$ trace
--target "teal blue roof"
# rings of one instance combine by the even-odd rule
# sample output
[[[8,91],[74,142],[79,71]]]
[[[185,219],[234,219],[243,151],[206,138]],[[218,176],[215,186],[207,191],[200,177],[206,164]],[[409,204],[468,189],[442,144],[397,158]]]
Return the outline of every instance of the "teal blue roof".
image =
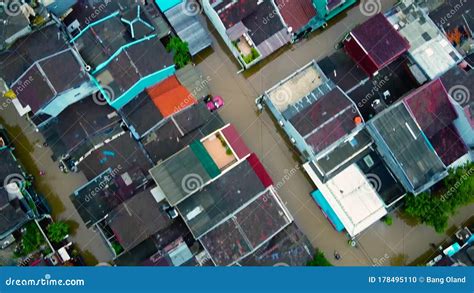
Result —
[[[159,7],[162,12],[165,12],[170,9],[174,7],[182,2],[182,0],[155,0],[156,3]]]
[[[343,231],[345,229],[344,226],[334,211],[319,190],[316,190],[311,193],[312,196],[318,204],[328,218],[332,223],[336,230],[339,232]]]

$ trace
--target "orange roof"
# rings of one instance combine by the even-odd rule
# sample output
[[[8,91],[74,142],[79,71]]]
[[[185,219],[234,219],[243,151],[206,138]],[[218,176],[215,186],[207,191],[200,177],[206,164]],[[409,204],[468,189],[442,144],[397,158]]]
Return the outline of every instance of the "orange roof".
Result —
[[[155,86],[151,87],[146,90],[148,94],[152,99],[154,103],[164,117],[168,117],[181,110],[189,106],[197,103],[197,101],[192,95],[185,87],[181,85],[175,76],[173,75]]]

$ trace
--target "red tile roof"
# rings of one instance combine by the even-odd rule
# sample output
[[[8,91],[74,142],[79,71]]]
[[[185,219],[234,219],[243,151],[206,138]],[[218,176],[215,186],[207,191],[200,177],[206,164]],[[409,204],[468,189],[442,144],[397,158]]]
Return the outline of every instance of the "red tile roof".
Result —
[[[442,82],[438,79],[427,84],[419,88],[404,99],[404,102],[410,110],[423,131],[446,166],[448,166],[467,153],[467,149],[453,125],[453,123],[458,117],[453,105],[452,105],[447,92]]]
[[[247,160],[252,168],[253,169],[265,188],[267,188],[272,185],[273,185],[273,181],[263,165],[262,164],[259,159],[255,154],[251,154],[247,159]]]
[[[251,153],[249,149],[238,132],[233,125],[228,125],[226,128],[222,129],[222,132],[225,137],[234,151],[235,151],[238,158],[242,159]]]
[[[189,106],[197,103],[196,99],[192,95],[185,87],[180,84],[176,77],[174,75],[156,85],[151,87],[146,90],[148,94],[152,99],[154,103],[161,113],[165,118],[170,116],[188,107]]]
[[[312,0],[297,0],[291,1],[285,0],[275,0],[276,4],[286,24],[293,29],[293,32],[297,32],[309,22],[313,18],[318,14],[312,3]]]

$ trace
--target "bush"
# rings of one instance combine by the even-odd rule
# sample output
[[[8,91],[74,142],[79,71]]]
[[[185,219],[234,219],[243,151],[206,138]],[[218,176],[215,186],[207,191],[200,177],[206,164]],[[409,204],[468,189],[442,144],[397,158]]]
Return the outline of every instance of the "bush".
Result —
[[[307,263],[307,266],[332,266],[332,265],[326,258],[323,252],[322,252],[318,249],[317,248],[314,256],[312,260]]]
[[[60,221],[51,224],[47,227],[48,237],[52,242],[58,243],[62,241],[69,233],[70,228],[68,224],[64,222]]]
[[[474,202],[474,164],[471,163],[459,168],[450,170],[448,176],[437,185],[438,189],[433,193],[427,191],[416,196],[409,194],[406,198],[404,211],[410,216],[414,218],[418,221],[433,227],[439,233],[443,233],[446,229],[448,225],[448,221],[450,216],[456,213],[458,209]]]
[[[170,41],[167,45],[166,48],[168,52],[172,52],[174,55],[174,62],[177,68],[181,68],[185,66],[191,61],[191,57],[189,53],[189,47],[187,42],[183,42],[179,37],[172,37]]]
[[[21,247],[21,252],[19,252],[19,254],[25,256],[29,254],[38,250],[45,241],[45,240],[35,222],[30,222],[25,227],[26,231],[25,232],[22,236],[20,247]]]
[[[391,216],[387,216],[383,218],[383,220],[386,225],[391,226],[393,223],[393,218]]]

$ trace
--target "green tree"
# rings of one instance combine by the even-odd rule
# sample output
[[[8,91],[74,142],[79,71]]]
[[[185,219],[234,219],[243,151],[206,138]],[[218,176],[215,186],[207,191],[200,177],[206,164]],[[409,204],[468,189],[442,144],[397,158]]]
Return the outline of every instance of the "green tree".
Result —
[[[21,255],[27,255],[39,249],[42,244],[44,243],[44,239],[35,222],[31,222],[26,225],[26,230],[24,234],[22,235],[21,244]]]
[[[449,217],[454,214],[460,208],[474,202],[474,164],[471,163],[464,166],[454,169],[449,170],[449,175],[436,186],[435,192],[425,192],[418,195],[409,194],[406,198],[405,205],[405,212],[416,219],[420,222],[433,227],[439,233],[443,233],[448,226]]]
[[[312,260],[307,263],[307,266],[332,266],[332,265],[326,258],[323,252],[322,252],[318,249],[317,248],[314,256]]]
[[[51,241],[57,243],[61,242],[69,233],[69,225],[64,222],[60,221],[50,224],[47,228],[48,236]]]
[[[168,52],[172,52],[174,56],[174,62],[177,67],[177,68],[181,68],[185,66],[191,61],[191,57],[189,53],[189,47],[187,42],[183,42],[179,37],[172,37],[170,41],[167,45],[166,48]]]

